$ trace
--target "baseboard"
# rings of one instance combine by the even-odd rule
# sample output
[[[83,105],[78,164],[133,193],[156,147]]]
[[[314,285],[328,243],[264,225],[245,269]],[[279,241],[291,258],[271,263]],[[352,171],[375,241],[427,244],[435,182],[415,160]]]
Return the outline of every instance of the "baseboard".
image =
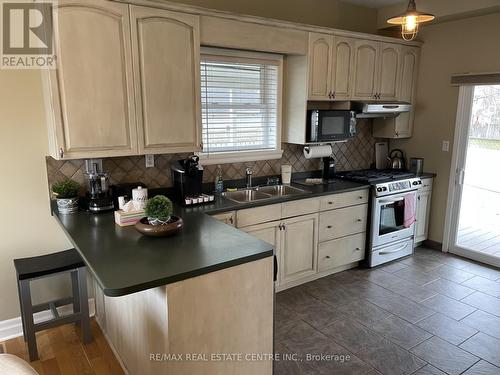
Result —
[[[16,318],[0,321],[0,341],[4,341],[21,336],[23,335],[21,317],[16,317]],[[50,309],[48,309],[34,314],[34,322],[38,323],[52,319],[54,317]],[[72,305],[68,304],[57,308],[58,313],[62,316],[72,313]],[[89,301],[89,310],[90,316],[95,316],[95,305],[94,300],[92,297]]]
[[[430,240],[425,240],[422,242],[422,246],[433,250],[442,251],[443,247],[442,243],[436,241]]]

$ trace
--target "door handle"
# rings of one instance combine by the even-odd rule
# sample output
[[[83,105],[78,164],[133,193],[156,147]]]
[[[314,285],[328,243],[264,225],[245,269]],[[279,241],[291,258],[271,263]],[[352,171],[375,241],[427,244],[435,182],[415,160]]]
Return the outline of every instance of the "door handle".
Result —
[[[464,183],[465,174],[465,170],[463,169],[459,169],[458,174],[458,183],[459,185],[463,185]]]
[[[380,200],[379,202],[382,204],[390,204],[395,203],[401,201],[405,200],[404,199],[404,197],[401,198],[400,198],[389,200]]]
[[[389,251],[382,251],[378,254],[383,255],[389,254],[396,253],[403,250],[407,248],[408,244],[407,242],[406,244],[399,248],[395,250]]]

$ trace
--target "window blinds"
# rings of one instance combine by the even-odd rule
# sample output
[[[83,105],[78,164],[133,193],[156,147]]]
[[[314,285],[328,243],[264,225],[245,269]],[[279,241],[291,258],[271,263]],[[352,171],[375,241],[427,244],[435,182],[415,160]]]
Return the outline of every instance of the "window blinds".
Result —
[[[277,148],[278,75],[279,71],[279,65],[277,61],[225,56],[203,55],[201,61],[201,88],[203,153],[219,153],[237,151],[272,150]]]

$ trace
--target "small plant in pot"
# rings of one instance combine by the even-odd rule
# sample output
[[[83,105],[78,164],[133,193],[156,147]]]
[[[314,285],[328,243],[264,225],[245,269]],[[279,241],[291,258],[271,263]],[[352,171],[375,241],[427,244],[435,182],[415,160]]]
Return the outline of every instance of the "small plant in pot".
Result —
[[[77,182],[70,179],[63,180],[52,185],[52,191],[57,201],[58,211],[62,214],[70,214],[78,212],[78,192],[80,188],[80,184]]]
[[[148,199],[145,208],[145,212],[147,216],[148,223],[153,226],[160,225],[164,225],[169,223],[173,211],[173,207],[172,203],[170,199],[162,195],[158,195],[150,199]]]

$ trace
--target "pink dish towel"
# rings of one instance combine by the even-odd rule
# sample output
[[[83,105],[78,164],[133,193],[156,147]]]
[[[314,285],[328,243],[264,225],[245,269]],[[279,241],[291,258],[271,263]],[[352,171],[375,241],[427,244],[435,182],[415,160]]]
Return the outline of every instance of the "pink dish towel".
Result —
[[[416,193],[410,193],[405,195],[404,200],[404,222],[403,224],[405,228],[409,228],[416,220]]]

